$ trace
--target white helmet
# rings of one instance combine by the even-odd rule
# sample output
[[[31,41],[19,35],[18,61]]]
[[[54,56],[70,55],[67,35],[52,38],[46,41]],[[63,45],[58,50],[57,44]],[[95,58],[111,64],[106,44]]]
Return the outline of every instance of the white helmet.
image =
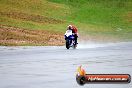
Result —
[[[72,29],[74,27],[71,25],[69,25],[68,28]]]

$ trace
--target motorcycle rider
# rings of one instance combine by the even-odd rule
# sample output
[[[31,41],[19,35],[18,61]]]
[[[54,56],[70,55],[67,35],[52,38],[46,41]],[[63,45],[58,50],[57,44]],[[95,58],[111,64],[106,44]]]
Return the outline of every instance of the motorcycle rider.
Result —
[[[75,44],[79,44],[77,43],[78,33],[78,29],[73,25],[69,25],[67,28],[67,30],[72,30],[72,32],[75,38]]]

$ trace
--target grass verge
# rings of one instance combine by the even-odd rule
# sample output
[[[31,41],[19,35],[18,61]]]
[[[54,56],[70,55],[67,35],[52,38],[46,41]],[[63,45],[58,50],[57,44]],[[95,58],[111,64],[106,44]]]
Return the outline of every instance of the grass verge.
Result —
[[[0,25],[0,45],[9,46],[18,46],[33,45],[38,45],[36,46],[45,45],[43,46],[48,45],[63,45],[64,43],[63,34],[61,33],[51,31],[37,30],[30,30],[18,28],[4,25]]]
[[[132,39],[132,1],[130,0],[20,0],[0,0],[0,26],[1,24],[0,33],[1,33],[0,38],[0,45],[62,45],[64,44],[63,33],[64,35],[67,25],[72,24],[73,24],[78,27],[80,36],[80,40],[91,41],[104,41],[102,42],[111,41],[131,41]],[[34,36],[30,33],[35,32],[37,33]],[[38,38],[42,36],[43,34],[43,39]],[[55,37],[60,37],[60,41],[58,38]],[[22,33],[21,30],[25,30]],[[17,35],[20,34],[21,36]],[[52,40],[52,44],[51,43]]]

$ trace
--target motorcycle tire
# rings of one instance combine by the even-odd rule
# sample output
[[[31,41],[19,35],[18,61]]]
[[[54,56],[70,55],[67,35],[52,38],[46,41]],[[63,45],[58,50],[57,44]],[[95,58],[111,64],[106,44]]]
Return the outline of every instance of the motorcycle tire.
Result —
[[[73,47],[73,49],[76,49],[77,45],[78,44],[74,44]]]
[[[66,48],[69,49],[70,47],[69,40],[67,38],[66,43]]]

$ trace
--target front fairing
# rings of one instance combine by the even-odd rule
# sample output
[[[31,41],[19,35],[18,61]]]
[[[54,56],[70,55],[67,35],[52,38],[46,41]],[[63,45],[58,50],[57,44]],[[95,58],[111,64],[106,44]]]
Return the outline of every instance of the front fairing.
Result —
[[[67,30],[65,34],[65,39],[68,39],[73,40],[74,38],[73,33],[72,35],[72,30]]]
[[[68,38],[65,34],[65,39],[67,39],[74,40],[74,36],[72,35],[68,36]]]

